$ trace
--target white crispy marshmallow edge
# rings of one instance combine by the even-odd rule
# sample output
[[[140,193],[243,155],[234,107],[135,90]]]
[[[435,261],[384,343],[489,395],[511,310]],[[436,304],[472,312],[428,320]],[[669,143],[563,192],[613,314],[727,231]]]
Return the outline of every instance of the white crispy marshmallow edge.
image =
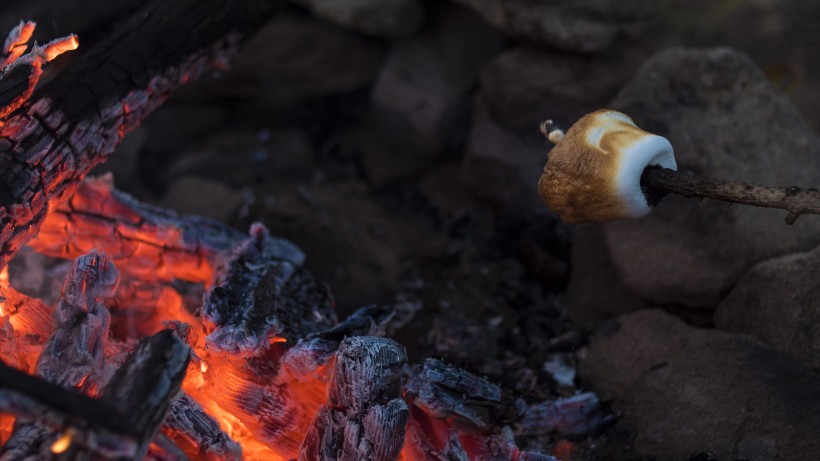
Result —
[[[672,145],[666,138],[657,135],[647,134],[622,150],[621,160],[616,177],[616,184],[625,210],[628,215],[624,218],[640,218],[650,213],[651,209],[640,186],[640,178],[645,168],[649,166],[657,166],[677,171],[677,165],[675,159]]]

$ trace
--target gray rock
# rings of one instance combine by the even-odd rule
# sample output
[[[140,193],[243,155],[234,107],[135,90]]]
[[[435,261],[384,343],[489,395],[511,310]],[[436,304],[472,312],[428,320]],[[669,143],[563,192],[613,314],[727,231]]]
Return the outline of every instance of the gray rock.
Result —
[[[504,39],[470,10],[444,2],[435,8],[435,21],[420,35],[397,42],[390,50],[385,63],[371,91],[372,110],[361,147],[365,167],[372,182],[380,186],[398,177],[411,175],[427,164],[431,158],[462,145],[469,127],[469,117],[472,103],[470,94],[476,85],[480,68],[501,49]]]
[[[227,222],[242,204],[242,194],[230,188],[219,182],[192,176],[185,176],[173,182],[160,202],[161,206],[175,210],[181,213],[201,216]]]
[[[667,137],[674,147],[679,170],[704,176],[785,187],[794,185],[815,186],[820,183],[820,141],[803,123],[794,108],[782,94],[772,88],[764,76],[745,55],[727,48],[700,50],[674,49],[663,51],[647,62],[611,105],[631,116],[642,129]],[[605,226],[608,248],[621,280],[629,289],[653,303],[693,307],[714,307],[753,263],[777,256],[810,249],[820,244],[820,220],[813,216],[802,217],[794,226],[784,225],[784,211],[726,204],[722,202],[693,200],[673,196],[668,198],[647,218],[611,223]]]
[[[223,182],[232,187],[239,189],[261,183],[274,183],[279,184],[295,181],[306,182],[315,171],[314,147],[308,135],[299,129],[280,128],[255,130],[247,129],[222,129],[210,135],[203,135],[198,142],[192,142],[189,147],[174,155],[174,159],[156,175],[161,186],[165,186],[182,176],[191,175]]]
[[[594,339],[588,354],[581,367],[581,375],[603,399],[614,399],[614,408],[622,414],[618,429],[635,432],[634,447],[638,455],[661,461],[681,461],[699,452],[710,453],[719,460],[746,459],[760,461],[795,459],[820,459],[820,448],[816,436],[820,428],[820,375],[743,336],[714,330],[696,329],[659,310],[643,311],[620,318],[620,329],[616,333]]]
[[[715,313],[715,324],[720,328],[752,336],[803,364],[820,370],[820,247],[810,252],[793,254],[759,263],[750,269],[721,303]]]
[[[637,46],[624,46],[603,55],[582,55],[526,46],[519,46],[506,51],[482,69],[480,83],[481,93],[494,117],[505,127],[528,137],[542,137],[538,129],[540,122],[548,118],[554,120],[559,126],[567,128],[579,118],[606,105],[629,79],[647,56],[648,52]]]
[[[392,37],[398,37],[411,35],[419,29],[424,19],[424,9],[418,0],[292,0],[296,3],[308,8],[316,15],[329,21],[369,35]]]
[[[606,0],[455,0],[474,9],[493,25],[511,36],[574,51],[591,52],[601,51],[608,48],[621,30],[630,25],[644,21],[658,13],[659,2],[648,0],[634,0],[628,1]]]
[[[218,99],[224,103],[225,99],[239,100],[253,108],[261,107],[267,115],[273,112],[271,107],[282,110],[299,110],[306,100],[343,94],[366,88],[375,78],[381,65],[383,52],[380,46],[356,34],[313,17],[291,13],[281,13],[275,17],[249,41],[243,45],[241,52],[231,64],[231,70],[217,78],[206,79],[181,93],[181,98],[189,97]],[[288,112],[287,117],[293,118],[293,114]]]
[[[259,205],[265,205],[264,210],[258,210],[272,234],[286,238],[305,250],[309,255],[307,267],[332,288],[339,312],[349,312],[363,305],[393,303],[395,294],[402,288],[404,263],[410,255],[427,250],[427,245],[435,238],[416,220],[388,215],[382,206],[367,190],[367,184],[356,182],[336,182],[330,185],[321,185],[294,187],[273,196],[260,196]]]
[[[479,98],[476,104],[472,129],[469,135],[460,180],[476,197],[502,205],[518,207],[542,213],[550,213],[537,197],[537,182],[543,168],[547,150],[544,139],[535,139],[522,137],[500,125],[490,113],[483,101]]]
[[[647,307],[646,302],[624,287],[609,255],[602,225],[582,225],[574,229],[571,251],[572,272],[567,290],[567,297],[570,317],[574,322],[591,329],[606,320],[621,314],[629,313]]]

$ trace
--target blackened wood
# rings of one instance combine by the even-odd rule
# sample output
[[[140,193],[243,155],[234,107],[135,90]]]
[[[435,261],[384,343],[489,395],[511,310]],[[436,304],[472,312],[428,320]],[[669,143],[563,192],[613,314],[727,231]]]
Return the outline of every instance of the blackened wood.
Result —
[[[104,427],[112,433],[130,435],[131,431],[130,423],[111,407],[105,403],[72,390],[20,371],[0,362],[0,411],[17,415],[23,420],[33,421],[38,420],[54,427],[65,427],[69,421],[78,421],[81,425]]]
[[[541,435],[554,432],[566,436],[575,437],[596,432],[602,427],[614,422],[614,416],[602,413],[598,398],[594,393],[587,392],[568,397],[544,402],[527,406],[518,424],[517,433],[523,435]]]
[[[0,268],[35,234],[52,200],[62,199],[91,168],[109,156],[125,134],[136,127],[178,87],[216,66],[223,66],[236,51],[239,41],[248,36],[271,16],[281,0],[154,0],[145,5],[92,49],[78,50],[79,58],[67,69],[33,95],[30,102],[9,117],[0,131]]]
[[[406,397],[414,405],[435,418],[451,420],[466,427],[488,433],[501,425],[515,421],[519,415],[515,398],[500,387],[483,378],[435,359],[427,359],[412,375],[406,385]]]
[[[333,377],[329,386],[327,405],[321,408],[307,432],[299,454],[299,461],[330,460],[392,461],[396,459],[402,449],[406,424],[409,417],[409,410],[406,404],[400,397],[400,386],[401,370],[407,359],[405,349],[389,339],[374,337],[352,337],[343,341],[337,354]]]
[[[0,409],[18,415],[18,422],[11,440],[3,448],[2,459],[23,459],[37,453],[44,453],[54,438],[54,433],[43,426],[29,423],[36,421],[58,430],[68,427],[73,431],[72,444],[76,447],[72,455],[77,457],[91,449],[111,459],[142,459],[159,426],[163,420],[171,398],[178,392],[187,366],[190,350],[171,331],[166,330],[142,341],[103,389],[103,396],[98,400],[0,364]]]
[[[37,362],[36,374],[49,381],[67,387],[71,387],[89,393],[97,393],[103,383],[105,359],[104,349],[109,333],[110,315],[102,300],[115,294],[119,281],[119,273],[112,263],[101,254],[93,252],[76,258],[72,269],[66,276],[60,300],[56,306],[54,315],[57,327],[45,344]]]
[[[190,358],[190,349],[172,330],[164,330],[148,338],[141,340],[134,351],[106,385],[102,392],[101,400],[127,419],[132,427],[132,434],[136,435],[137,449],[133,454],[128,454],[125,458],[137,461],[142,459],[165,418],[171,401],[180,390]]]
[[[327,328],[335,323],[334,303],[327,286],[301,267],[304,255],[289,242],[272,238],[262,224],[254,224],[251,229],[249,238],[232,250],[226,258],[215,283],[204,299],[201,314],[210,332],[206,340],[209,348],[224,353],[247,355],[257,355],[266,350],[275,337],[283,338],[294,343],[311,332]]]
[[[360,336],[380,336],[384,335],[387,324],[393,319],[395,312],[393,308],[389,306],[371,305],[358,309],[343,321],[327,329],[307,335],[308,340],[320,339],[330,341],[340,342],[347,337]]]
[[[188,395],[183,393],[180,397],[174,400],[171,404],[168,415],[162,428],[163,433],[173,439],[182,439],[189,445],[197,448],[201,456],[208,458],[216,457],[218,459],[228,461],[237,461],[242,459],[242,447],[223,432],[216,420],[205,412],[203,408],[192,398]]]

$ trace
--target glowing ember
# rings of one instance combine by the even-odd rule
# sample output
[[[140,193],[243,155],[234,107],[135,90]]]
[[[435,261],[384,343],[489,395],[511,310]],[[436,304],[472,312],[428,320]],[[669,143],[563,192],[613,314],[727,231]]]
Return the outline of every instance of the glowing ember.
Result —
[[[51,61],[63,53],[77,49],[79,45],[79,41],[77,35],[70,35],[70,36],[54,40],[44,46],[43,53],[47,62]]]
[[[54,454],[60,454],[66,452],[71,445],[72,441],[72,434],[70,428],[60,436],[51,446],[51,452]]]
[[[9,34],[4,45],[4,51],[6,56],[2,63],[0,63],[0,67],[7,66],[19,58],[25,51],[32,36],[36,26],[34,22],[29,21],[27,22],[22,22],[15,27]]]

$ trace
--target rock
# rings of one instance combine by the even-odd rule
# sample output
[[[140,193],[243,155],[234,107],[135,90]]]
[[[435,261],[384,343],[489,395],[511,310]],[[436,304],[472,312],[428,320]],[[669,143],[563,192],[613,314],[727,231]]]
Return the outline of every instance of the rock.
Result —
[[[483,101],[479,99],[476,104],[473,125],[468,138],[461,178],[462,183],[479,198],[503,205],[520,207],[542,213],[550,213],[539,200],[537,190],[537,183],[544,165],[547,151],[543,137],[539,140],[524,138],[502,127],[493,117]]]
[[[308,255],[306,266],[322,280],[332,287],[341,317],[359,307],[370,304],[390,304],[402,287],[403,263],[411,254],[415,257],[424,253],[434,239],[418,219],[401,218],[389,215],[362,182],[348,182],[338,181],[331,184],[294,187],[280,193],[266,195],[260,190],[260,202],[265,208],[255,213],[268,226],[272,234],[291,240]]]
[[[585,225],[575,227],[571,249],[572,271],[567,289],[567,294],[570,318],[575,322],[591,330],[602,322],[615,316],[639,310],[648,306],[644,301],[624,287],[609,255],[602,225]]]
[[[795,459],[820,459],[820,446],[815,439],[820,427],[820,375],[743,336],[714,330],[696,329],[659,310],[649,310],[621,317],[618,331],[611,335],[594,338],[587,357],[582,363],[581,375],[603,399],[614,399],[614,408],[623,415],[616,430],[635,431],[634,447],[638,455],[661,461],[684,460],[698,452],[709,453],[719,460],[746,459],[760,461]],[[627,459],[626,453],[622,453],[614,459]]]
[[[235,129],[225,128],[211,135],[206,135],[186,149],[174,154],[174,160],[157,174],[161,187],[167,186],[177,178],[188,175],[212,179],[226,184],[237,189],[254,185],[270,183],[280,184],[289,181],[307,182],[316,169],[314,158],[314,147],[311,140],[305,132],[295,128],[265,129]]]
[[[625,2],[614,0],[589,0],[581,2],[566,0],[537,1],[529,0],[455,0],[474,9],[493,25],[512,37],[524,39],[566,50],[586,52],[598,52],[609,48],[619,32],[631,24],[637,24],[650,18],[658,12],[659,3],[649,0],[634,0]]]
[[[531,138],[544,139],[538,129],[540,122],[548,118],[553,120],[561,127],[567,128],[583,115],[606,106],[633,74],[646,57],[647,52],[637,46],[630,45],[621,47],[603,55],[581,55],[527,46],[520,46],[507,50],[482,69],[480,84],[481,93],[495,119],[506,128]]]
[[[227,222],[242,204],[242,194],[218,182],[193,176],[186,176],[173,181],[160,202],[160,206],[172,209],[180,213],[195,215],[211,218],[223,222]]]
[[[365,34],[395,38],[411,35],[419,29],[424,19],[424,10],[419,0],[355,0],[351,1],[325,0],[294,0],[294,2],[308,8],[316,15],[329,21]]]
[[[820,247],[810,252],[793,254],[765,261],[754,266],[746,273],[719,306],[714,317],[715,323],[719,328],[752,336],[808,367],[820,369],[820,275]]]
[[[472,11],[445,2],[435,8],[435,21],[418,36],[397,42],[391,49],[371,92],[372,110],[368,126],[364,127],[366,137],[360,142],[364,165],[370,180],[377,185],[383,185],[397,178],[411,176],[429,163],[431,158],[463,145],[469,126],[470,112],[472,104],[471,93],[476,84],[480,68],[500,50],[504,40]]]
[[[680,170],[704,176],[786,187],[794,185],[811,186],[820,183],[820,139],[803,124],[794,108],[783,95],[772,88],[764,76],[744,54],[726,48],[699,50],[673,49],[661,52],[647,62],[613,102],[612,107],[631,116],[645,130],[667,137],[672,143]],[[785,211],[689,199],[671,195],[646,218],[607,224],[604,228],[610,255],[624,285],[643,298],[655,304],[713,308],[752,264],[777,256],[810,249],[820,244],[820,220],[807,215],[791,227],[784,224]]]
[[[381,46],[358,35],[310,16],[284,11],[276,16],[248,42],[243,45],[241,52],[231,64],[231,69],[217,78],[204,79],[179,93],[179,98],[208,98],[225,104],[225,100],[237,100],[252,108],[257,108],[267,114],[285,112],[285,120],[292,121],[297,113],[301,115],[306,102],[312,98],[336,96],[364,89],[374,80],[380,68],[383,53]]]

